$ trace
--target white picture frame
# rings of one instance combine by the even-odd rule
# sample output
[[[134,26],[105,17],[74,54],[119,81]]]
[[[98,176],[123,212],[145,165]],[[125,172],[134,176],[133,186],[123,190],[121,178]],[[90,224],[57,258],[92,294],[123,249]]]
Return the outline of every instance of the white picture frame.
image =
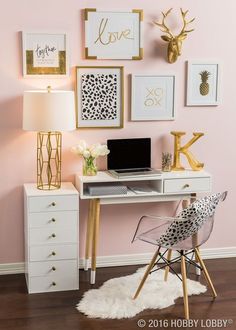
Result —
[[[123,128],[124,113],[124,74],[123,66],[76,66],[76,114],[77,128]]]
[[[187,85],[186,102],[186,106],[215,106],[219,105],[219,85],[220,69],[220,65],[218,61],[206,60],[192,60],[187,62]],[[205,71],[205,76],[203,75]]]
[[[142,36],[143,16],[143,12],[141,9],[137,9],[112,12],[113,11],[103,11],[92,8],[84,8],[85,30],[85,59],[106,59],[141,60],[143,57]]]
[[[166,121],[175,119],[175,83],[176,79],[175,75],[171,74],[156,75],[154,74],[131,74],[131,121]]]
[[[44,76],[51,77],[64,77],[69,75],[68,40],[68,35],[64,32],[36,32],[22,31],[23,69],[23,77],[40,77]]]

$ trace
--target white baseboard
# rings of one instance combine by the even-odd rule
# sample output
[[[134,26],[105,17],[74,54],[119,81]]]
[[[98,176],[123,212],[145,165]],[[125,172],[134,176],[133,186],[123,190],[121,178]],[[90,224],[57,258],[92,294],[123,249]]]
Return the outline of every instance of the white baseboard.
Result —
[[[145,264],[149,263],[152,257],[153,253],[146,253],[142,254],[119,255],[109,256],[97,256],[97,267],[104,267],[121,266]],[[224,248],[219,248],[201,249],[201,255],[203,259],[208,259],[229,258],[236,257],[236,247],[226,247]],[[20,263],[10,263],[0,264],[0,275],[15,274],[24,273],[24,262]],[[79,268],[83,268],[84,263],[84,259],[79,259]]]

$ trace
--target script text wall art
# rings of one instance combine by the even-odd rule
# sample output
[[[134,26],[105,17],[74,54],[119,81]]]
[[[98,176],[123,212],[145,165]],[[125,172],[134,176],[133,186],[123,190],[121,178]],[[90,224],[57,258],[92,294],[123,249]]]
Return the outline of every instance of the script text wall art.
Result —
[[[137,9],[125,12],[114,12],[98,11],[92,8],[88,8],[84,10],[85,18],[85,57],[88,59],[123,59],[140,60],[143,56],[142,39],[141,35],[143,15],[142,10]]]

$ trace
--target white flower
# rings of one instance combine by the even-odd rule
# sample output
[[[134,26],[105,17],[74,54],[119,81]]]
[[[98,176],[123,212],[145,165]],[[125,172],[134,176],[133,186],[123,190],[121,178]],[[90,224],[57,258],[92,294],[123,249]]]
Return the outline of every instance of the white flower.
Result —
[[[102,145],[98,143],[96,144],[92,144],[89,148],[87,145],[85,141],[84,140],[80,140],[78,144],[75,146],[71,148],[71,151],[76,154],[78,155],[82,155],[83,157],[87,159],[87,158],[91,157],[95,159],[100,156],[104,156],[108,154],[109,154],[110,151],[108,150],[107,145]]]
[[[84,158],[89,158],[91,155],[90,151],[87,149],[85,149],[82,154]]]
[[[100,152],[99,150],[100,156],[105,156],[109,154],[110,152],[110,150],[108,150],[107,145],[100,145]]]

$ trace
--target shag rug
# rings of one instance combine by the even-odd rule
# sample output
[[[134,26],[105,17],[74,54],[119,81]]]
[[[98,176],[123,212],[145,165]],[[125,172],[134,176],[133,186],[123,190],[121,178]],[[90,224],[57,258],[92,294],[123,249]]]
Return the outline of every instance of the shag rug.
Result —
[[[98,289],[91,289],[84,294],[77,306],[78,310],[91,318],[113,319],[130,318],[146,309],[162,309],[174,304],[176,299],[183,296],[182,283],[175,275],[169,273],[168,280],[166,283],[164,280],[164,270],[159,270],[149,275],[138,297],[134,300],[132,299],[143,276],[146,267],[139,268],[134,274],[108,280]],[[206,287],[198,282],[188,279],[187,281],[188,295],[197,295],[206,292]]]

